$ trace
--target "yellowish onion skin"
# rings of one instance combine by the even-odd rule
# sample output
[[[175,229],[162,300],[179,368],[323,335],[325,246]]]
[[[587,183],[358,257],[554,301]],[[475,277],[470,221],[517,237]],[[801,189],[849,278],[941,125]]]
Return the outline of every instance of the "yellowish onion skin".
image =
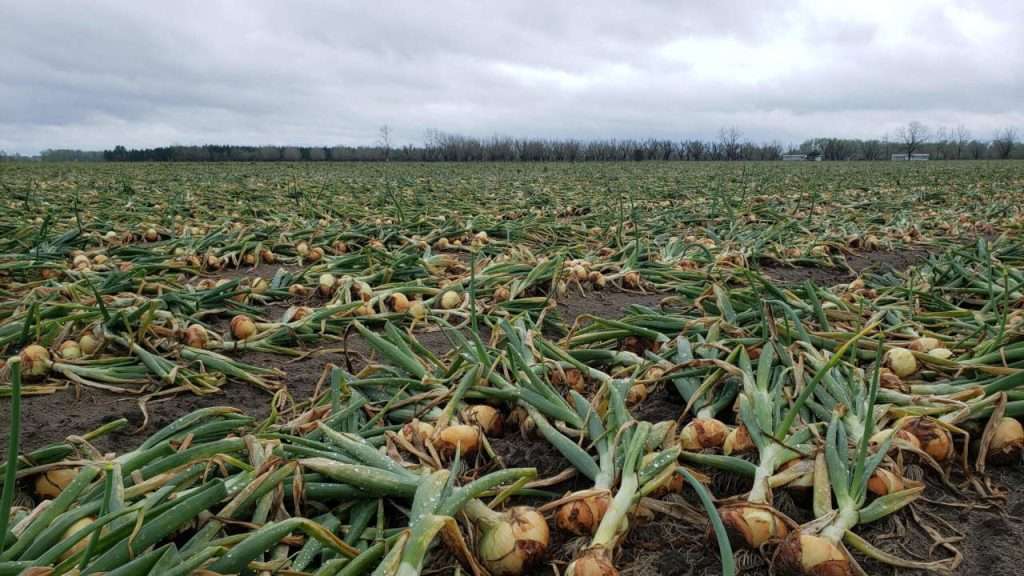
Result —
[[[869,491],[876,496],[882,496],[903,490],[905,486],[905,484],[900,476],[884,468],[878,468],[869,479],[867,486]]]
[[[100,341],[90,333],[86,333],[81,336],[79,343],[81,350],[86,356],[90,356],[97,352],[100,346]]]
[[[60,356],[64,359],[71,360],[75,360],[82,357],[82,350],[79,342],[72,340],[67,340],[62,342],[59,349]]]
[[[739,503],[720,507],[719,512],[731,542],[736,546],[757,549],[768,541],[783,538],[790,532],[786,523],[778,513],[768,507],[751,505],[746,503]]]
[[[440,300],[441,307],[442,309],[449,310],[457,308],[462,302],[462,297],[456,292],[449,290],[443,293]]]
[[[519,576],[536,565],[545,556],[550,540],[550,532],[546,521],[543,516],[531,507],[515,507],[506,512],[502,521],[487,529],[482,533],[478,546],[478,556],[492,576]]]
[[[556,526],[561,530],[580,536],[593,534],[607,511],[610,504],[610,496],[606,491],[590,495],[567,502],[560,507],[556,514]]]
[[[794,532],[784,540],[777,553],[775,563],[776,573],[785,576],[853,576],[853,568],[849,560],[840,548],[834,543],[819,536]]]
[[[696,418],[688,423],[680,433],[680,445],[682,449],[695,452],[722,447],[730,432],[728,427],[722,422],[714,418]]]
[[[745,425],[741,424],[729,432],[722,446],[724,454],[728,455],[749,453],[754,451],[756,447],[753,442]]]
[[[186,329],[184,339],[186,345],[195,348],[205,348],[208,344],[209,338],[206,329],[202,326],[197,324],[193,324]]]
[[[237,315],[230,321],[230,329],[233,336],[236,340],[246,340],[254,336],[257,331],[257,327],[252,319],[245,315]]]
[[[454,455],[457,448],[463,456],[469,456],[475,454],[479,448],[481,443],[480,432],[476,427],[463,424],[455,424],[446,427],[439,431],[434,442],[435,446],[441,454],[448,456]]]
[[[566,576],[618,576],[619,572],[615,567],[607,550],[603,548],[593,548],[585,552],[578,558],[568,565],[566,572]]]
[[[1003,417],[997,425],[988,447],[986,458],[988,462],[995,464],[1008,464],[1020,461],[1022,450],[1024,446],[1024,428],[1018,420],[1010,417]]]
[[[62,540],[68,539],[79,531],[88,527],[95,521],[95,517],[87,516],[78,520],[68,527],[62,536]],[[60,561],[66,560],[86,549],[90,542],[90,538],[84,538],[80,540],[69,549],[59,556]]]
[[[407,297],[402,293],[394,293],[387,297],[387,304],[391,311],[400,314],[404,314],[410,309],[410,303]]]
[[[40,379],[48,373],[51,360],[50,353],[45,347],[35,344],[30,344],[23,349],[19,355],[22,367],[22,376],[27,380],[33,380]]]
[[[502,435],[504,430],[502,415],[498,410],[491,406],[483,404],[469,406],[465,411],[464,416],[466,422],[478,426],[484,433],[487,437],[498,437]]]
[[[916,437],[920,444],[922,450],[938,462],[944,462],[952,456],[954,451],[952,437],[949,431],[944,428],[935,420],[927,417],[915,417],[906,421],[903,426],[904,430]]]
[[[49,470],[44,473],[37,475],[34,484],[34,490],[37,496],[42,498],[53,499],[60,495],[67,486],[78,475],[78,468],[58,468]]]
[[[904,348],[894,347],[889,350],[886,357],[886,361],[891,371],[900,378],[904,379],[916,373],[918,369],[918,364],[916,359],[911,351]]]
[[[916,449],[921,449],[921,444],[917,437],[905,430],[895,430],[890,428],[878,431],[869,439],[869,445],[873,450],[877,450],[889,437],[895,434],[894,445],[896,441],[901,441]]]

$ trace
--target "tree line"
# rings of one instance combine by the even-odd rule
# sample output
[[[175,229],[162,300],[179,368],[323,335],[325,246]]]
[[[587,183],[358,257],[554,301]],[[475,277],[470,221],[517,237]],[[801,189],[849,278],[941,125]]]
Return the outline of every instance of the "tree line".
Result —
[[[373,145],[316,147],[299,146],[180,145],[134,149],[118,146],[110,150],[92,151],[60,149],[42,151],[39,159],[47,161],[192,162],[343,162],[348,161],[491,162],[678,161],[770,161],[782,159],[784,154],[805,154],[808,158],[834,161],[890,159],[892,155],[925,153],[936,160],[1005,159],[1023,156],[1016,129],[999,130],[991,140],[978,140],[963,126],[933,131],[919,122],[911,123],[880,139],[813,138],[796,145],[783,146],[780,142],[755,143],[745,138],[738,128],[723,128],[716,139],[601,139],[591,140],[518,138],[499,136],[479,138],[430,130],[421,145],[392,146],[390,128],[382,127],[380,141]]]

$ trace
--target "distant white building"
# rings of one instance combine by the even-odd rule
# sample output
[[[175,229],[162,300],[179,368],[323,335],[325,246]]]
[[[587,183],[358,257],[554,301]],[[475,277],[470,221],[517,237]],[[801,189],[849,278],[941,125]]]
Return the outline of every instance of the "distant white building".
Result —
[[[781,157],[783,161],[806,161],[808,158],[806,154],[785,154]]]
[[[891,161],[925,161],[929,160],[929,154],[925,153],[917,153],[913,154],[891,154]]]

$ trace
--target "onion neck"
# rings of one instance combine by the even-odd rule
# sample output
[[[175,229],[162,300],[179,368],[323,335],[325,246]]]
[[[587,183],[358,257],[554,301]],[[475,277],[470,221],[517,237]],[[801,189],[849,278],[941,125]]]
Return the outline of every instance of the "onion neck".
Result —
[[[621,527],[632,504],[639,487],[638,475],[634,473],[626,476],[621,479],[619,488],[609,508],[602,519],[592,541],[592,545],[610,549]]]
[[[760,462],[756,469],[753,485],[747,499],[750,503],[770,505],[771,493],[770,478],[774,474],[778,459],[781,451],[776,444],[771,444],[761,451]]]

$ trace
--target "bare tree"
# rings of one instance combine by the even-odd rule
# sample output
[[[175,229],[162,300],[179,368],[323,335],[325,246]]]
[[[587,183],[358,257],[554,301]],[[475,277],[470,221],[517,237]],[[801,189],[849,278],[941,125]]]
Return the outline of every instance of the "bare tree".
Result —
[[[383,149],[384,153],[384,160],[387,161],[390,159],[391,143],[391,128],[387,125],[382,125],[379,130],[380,139],[379,144]]]
[[[908,158],[924,144],[929,139],[929,130],[925,125],[917,121],[913,121],[897,130],[897,137],[904,145]]]
[[[962,159],[967,150],[967,145],[971,138],[971,133],[963,124],[959,124],[954,131],[954,136],[955,156],[957,160]]]
[[[735,160],[739,159],[740,145],[742,134],[739,129],[734,126],[726,128],[724,127],[720,130],[719,139],[721,144],[722,152],[725,156],[725,160]]]
[[[992,148],[996,158],[1001,159],[1008,159],[1011,154],[1017,138],[1017,132],[1015,128],[1009,127],[997,132],[992,142]]]

